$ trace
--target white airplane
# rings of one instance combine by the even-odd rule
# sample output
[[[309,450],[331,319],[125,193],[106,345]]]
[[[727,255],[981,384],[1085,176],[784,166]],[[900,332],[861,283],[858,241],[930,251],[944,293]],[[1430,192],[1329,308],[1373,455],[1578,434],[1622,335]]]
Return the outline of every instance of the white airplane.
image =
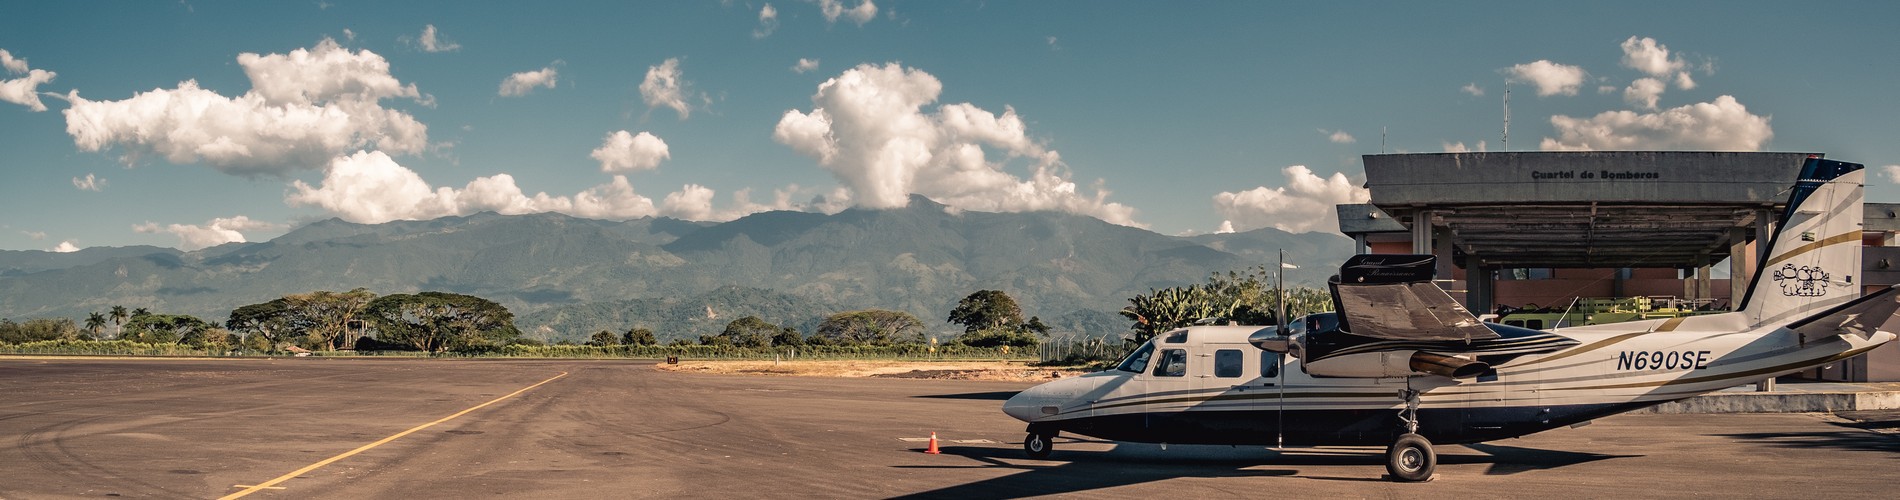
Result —
[[[1479,321],[1432,283],[1432,255],[1357,255],[1330,281],[1336,310],[1293,320],[1287,329],[1252,326],[1197,326],[1164,333],[1137,348],[1114,369],[1038,385],[1009,398],[1002,410],[1029,424],[1023,447],[1031,458],[1048,458],[1059,432],[1126,442],[1282,446],[1387,446],[1387,470],[1394,481],[1430,480],[1437,461],[1431,443],[1462,444],[1517,437],[1796,372],[1858,355],[1897,338],[1879,327],[1900,309],[1900,285],[1862,296],[1854,275],[1860,271],[1863,165],[1809,158],[1739,309],[1729,313],[1563,328],[1546,332]]]

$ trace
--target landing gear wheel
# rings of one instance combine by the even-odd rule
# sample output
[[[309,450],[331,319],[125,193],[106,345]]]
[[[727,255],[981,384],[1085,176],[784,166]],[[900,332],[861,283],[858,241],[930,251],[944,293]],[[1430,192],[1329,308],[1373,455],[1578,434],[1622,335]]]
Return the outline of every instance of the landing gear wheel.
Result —
[[[1029,457],[1033,459],[1046,459],[1050,457],[1053,450],[1053,440],[1056,433],[1042,432],[1030,432],[1025,438],[1023,445],[1024,450]]]
[[[1436,459],[1435,453],[1430,442],[1418,434],[1409,433],[1401,435],[1388,449],[1386,468],[1393,480],[1404,482],[1417,482],[1429,480],[1435,471]]]

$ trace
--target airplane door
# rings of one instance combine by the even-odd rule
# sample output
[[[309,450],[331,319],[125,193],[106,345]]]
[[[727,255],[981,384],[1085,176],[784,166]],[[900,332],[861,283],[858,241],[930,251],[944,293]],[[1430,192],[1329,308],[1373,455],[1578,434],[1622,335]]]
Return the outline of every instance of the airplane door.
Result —
[[[1206,361],[1197,363],[1194,354],[1187,343],[1187,332],[1179,331],[1168,335],[1155,343],[1154,362],[1143,389],[1149,403],[1143,405],[1144,424],[1150,431],[1165,434],[1170,431],[1178,431],[1173,424],[1176,419],[1170,418],[1190,406],[1174,396],[1184,394],[1198,385],[1199,375],[1204,373]],[[1204,371],[1196,372],[1196,365],[1203,365],[1197,369]]]

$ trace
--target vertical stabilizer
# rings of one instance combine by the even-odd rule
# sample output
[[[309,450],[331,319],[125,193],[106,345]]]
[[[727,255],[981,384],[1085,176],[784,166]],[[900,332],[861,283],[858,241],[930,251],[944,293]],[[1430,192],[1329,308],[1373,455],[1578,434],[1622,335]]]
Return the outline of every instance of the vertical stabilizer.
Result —
[[[1784,323],[1848,302],[1860,296],[1862,241],[1864,165],[1810,157],[1806,161],[1784,211],[1777,221],[1776,228],[1739,309],[1752,324]]]

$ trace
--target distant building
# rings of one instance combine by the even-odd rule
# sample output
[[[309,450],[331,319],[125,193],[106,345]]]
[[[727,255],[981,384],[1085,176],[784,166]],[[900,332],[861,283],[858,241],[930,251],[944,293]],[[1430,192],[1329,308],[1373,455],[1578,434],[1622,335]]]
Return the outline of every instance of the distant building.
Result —
[[[1579,299],[1642,296],[1671,298],[1710,308],[1729,308],[1748,286],[1744,278],[1755,273],[1757,236],[1769,234],[1803,161],[1813,153],[1659,152],[1485,152],[1364,155],[1370,203],[1338,205],[1341,232],[1354,239],[1359,252],[1437,254],[1441,284],[1475,313],[1489,312],[1501,305],[1514,307],[1563,306]],[[1866,204],[1862,287],[1870,289],[1900,283],[1899,204]],[[1889,345],[1860,357],[1807,373],[1811,378],[1857,381],[1900,381],[1900,346]]]

